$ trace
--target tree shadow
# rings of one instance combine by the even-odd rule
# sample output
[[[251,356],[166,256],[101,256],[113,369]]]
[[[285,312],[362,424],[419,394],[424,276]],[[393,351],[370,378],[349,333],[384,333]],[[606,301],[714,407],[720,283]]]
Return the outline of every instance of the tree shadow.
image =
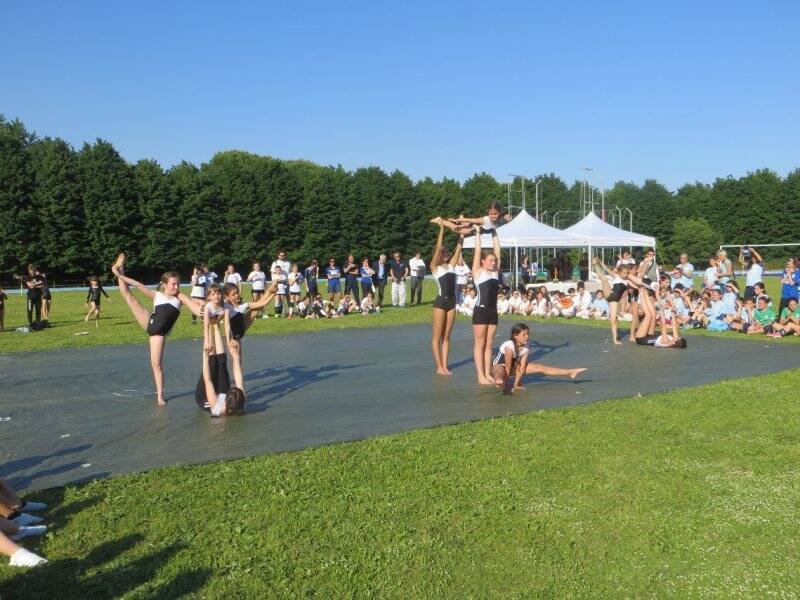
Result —
[[[33,468],[52,458],[60,457],[84,451],[93,447],[90,443],[70,448],[66,448],[47,455],[38,455],[12,460],[0,465],[0,477],[7,478],[20,471]],[[30,478],[36,478],[39,475],[35,475]]]
[[[245,380],[257,380],[272,376],[279,375],[281,379],[252,387],[248,392],[248,412],[260,412],[267,409],[267,405],[275,400],[297,391],[308,385],[320,382],[338,376],[340,372],[370,365],[375,363],[358,363],[360,364],[347,365],[335,364],[316,367],[296,366],[264,369],[246,376]],[[270,398],[261,402],[253,402],[268,397]]]
[[[76,600],[114,598],[127,594],[148,583],[156,572],[176,554],[188,546],[181,543],[174,543],[136,558],[124,559],[113,567],[103,568],[108,563],[119,560],[124,554],[133,550],[144,540],[144,536],[137,533],[104,543],[96,547],[83,559],[72,558],[56,559],[41,567],[23,571],[8,580],[4,598],[58,598],[64,600]],[[189,570],[177,574],[167,583],[151,590],[142,590],[140,596],[148,598],[171,598],[193,593],[202,588],[211,575],[208,570]]]

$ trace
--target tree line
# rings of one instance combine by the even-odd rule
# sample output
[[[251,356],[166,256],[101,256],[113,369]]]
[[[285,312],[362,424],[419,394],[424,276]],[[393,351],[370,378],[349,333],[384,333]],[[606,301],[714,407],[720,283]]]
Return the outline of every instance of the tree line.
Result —
[[[36,136],[19,121],[0,117],[0,276],[3,280],[31,261],[52,274],[73,279],[89,273],[104,273],[120,249],[129,253],[131,270],[145,275],[172,268],[185,272],[201,261],[220,268],[231,261],[246,270],[252,260],[270,261],[281,247],[298,261],[352,254],[371,257],[397,249],[407,253],[417,249],[429,256],[437,230],[427,221],[435,215],[484,215],[490,201],[506,201],[507,185],[482,172],[464,181],[424,178],[416,182],[400,171],[388,173],[374,165],[349,171],[339,166],[323,166],[305,161],[288,161],[235,150],[220,152],[200,167],[184,161],[166,170],[154,160],[125,161],[110,142],[100,139],[76,149],[62,139]],[[663,261],[670,262],[686,248],[700,264],[719,243],[769,243],[798,241],[800,228],[800,168],[783,178],[766,168],[739,178],[718,178],[713,184],[689,183],[673,193],[653,179],[641,185],[618,181],[606,194],[606,206],[618,205],[634,211],[634,230],[657,237]],[[552,173],[532,176],[524,183],[531,213],[535,179],[540,181],[540,212],[579,211],[581,182],[568,183]],[[562,229],[581,217],[578,212],[564,212],[557,224]]]

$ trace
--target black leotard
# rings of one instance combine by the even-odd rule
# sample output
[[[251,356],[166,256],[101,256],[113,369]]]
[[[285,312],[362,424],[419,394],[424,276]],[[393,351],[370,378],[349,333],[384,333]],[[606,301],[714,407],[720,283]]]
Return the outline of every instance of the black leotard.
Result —
[[[97,307],[101,306],[100,305],[101,299],[101,293],[108,298],[108,295],[99,283],[98,287],[90,287],[87,293],[87,302],[94,302]]]
[[[246,332],[246,326],[245,317],[248,307],[248,303],[243,303],[236,307],[230,304],[226,305],[229,315],[229,323],[230,331],[228,332],[231,339],[239,340],[243,338]]]
[[[611,293],[607,299],[608,302],[619,302],[622,298],[624,294],[627,290],[627,285],[625,281],[618,276],[614,276],[612,283],[612,288]]]
[[[438,309],[446,311],[455,309],[456,303],[456,275],[453,268],[450,264],[436,266],[434,274],[438,289],[438,295],[434,301],[433,306]]]
[[[148,335],[153,336],[157,335],[164,336],[168,335],[173,327],[179,316],[181,303],[177,297],[169,297],[160,292],[156,292],[154,299],[154,310],[148,323],[147,331]]]
[[[477,292],[477,296],[475,306],[473,310],[472,323],[478,325],[495,325],[498,323],[497,302],[497,296],[500,283],[497,273],[490,273],[482,270],[475,282]]]

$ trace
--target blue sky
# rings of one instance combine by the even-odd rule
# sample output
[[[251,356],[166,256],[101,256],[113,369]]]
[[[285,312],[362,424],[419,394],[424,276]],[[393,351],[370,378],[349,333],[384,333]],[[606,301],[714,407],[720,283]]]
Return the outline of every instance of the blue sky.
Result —
[[[606,181],[657,179],[670,187],[765,167],[784,173],[800,166],[800,76],[799,2],[623,2],[473,3],[403,2],[325,3],[87,2],[7,2],[0,10],[5,25],[0,47],[3,76],[0,86],[0,113],[21,119],[40,135],[60,136],[76,145],[100,137],[110,140],[129,161],[153,157],[166,167],[183,159],[202,164],[218,150],[235,148],[285,158],[302,158],[352,169],[371,164],[404,171],[415,179],[426,176],[464,178],[483,170],[504,181],[508,173],[533,174],[552,171],[571,181],[579,177],[581,166],[592,166]]]

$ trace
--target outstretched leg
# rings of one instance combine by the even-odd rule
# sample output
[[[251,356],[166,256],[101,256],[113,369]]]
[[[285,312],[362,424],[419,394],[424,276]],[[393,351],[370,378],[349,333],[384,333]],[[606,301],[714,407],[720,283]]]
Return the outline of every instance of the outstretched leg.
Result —
[[[554,367],[538,363],[528,363],[525,372],[527,374],[542,374],[548,376],[567,376],[574,379],[581,373],[587,370],[587,368],[569,368],[571,369]]]
[[[130,290],[131,285],[139,289],[143,288],[148,289],[144,285],[137,281],[127,277],[123,274],[124,260],[124,254],[120,254],[117,260],[112,267],[112,273],[117,277],[120,292],[131,310],[133,315],[142,328],[146,330],[151,315],[149,310],[144,307],[133,295]]]

